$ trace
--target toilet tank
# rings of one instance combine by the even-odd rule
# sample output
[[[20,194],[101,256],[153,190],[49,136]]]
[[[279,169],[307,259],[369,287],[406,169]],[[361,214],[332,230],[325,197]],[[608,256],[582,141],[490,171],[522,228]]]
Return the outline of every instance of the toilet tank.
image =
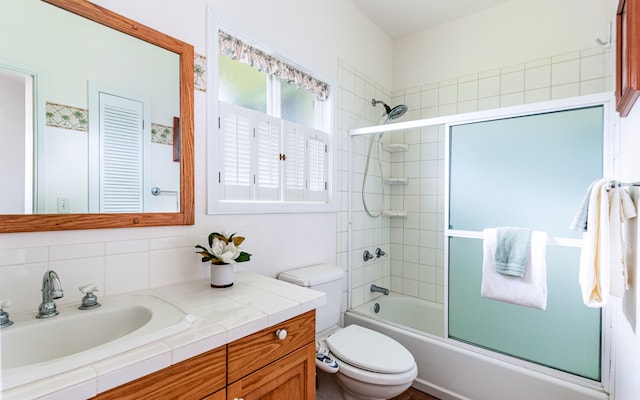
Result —
[[[301,286],[322,292],[326,294],[326,303],[316,309],[316,334],[338,324],[340,319],[342,294],[344,285],[344,280],[345,272],[340,268],[334,265],[321,264],[296,269],[280,273],[278,279]]]

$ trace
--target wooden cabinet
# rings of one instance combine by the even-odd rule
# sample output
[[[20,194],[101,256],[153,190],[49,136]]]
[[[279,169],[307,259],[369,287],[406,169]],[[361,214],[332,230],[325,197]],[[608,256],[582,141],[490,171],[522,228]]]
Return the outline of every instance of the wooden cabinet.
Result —
[[[228,344],[227,361],[228,367],[227,371],[228,377],[227,383],[231,383],[271,363],[289,353],[309,343],[315,343],[315,312],[311,311],[288,320]],[[281,339],[275,334],[279,331],[282,335],[282,330],[286,331],[285,339]]]
[[[201,400],[226,400],[226,389],[221,389],[221,390],[211,395],[206,397],[203,399]]]
[[[227,400],[241,399],[246,400],[275,400],[284,399],[315,400],[315,311],[312,311],[228,344],[228,375]],[[286,338],[278,337],[277,332],[282,333],[282,329],[286,331]]]
[[[278,360],[275,364],[264,367],[249,375],[227,386],[227,400],[241,399],[246,400],[277,400],[290,399],[311,400],[315,399],[315,345],[311,343]]]
[[[225,347],[220,347],[143,377],[100,394],[93,399],[100,400],[106,400],[181,399],[201,399],[225,387],[226,383],[226,354]]]
[[[223,346],[97,395],[94,400],[189,399],[220,400],[278,400],[282,399],[315,400],[315,310],[308,312]]]

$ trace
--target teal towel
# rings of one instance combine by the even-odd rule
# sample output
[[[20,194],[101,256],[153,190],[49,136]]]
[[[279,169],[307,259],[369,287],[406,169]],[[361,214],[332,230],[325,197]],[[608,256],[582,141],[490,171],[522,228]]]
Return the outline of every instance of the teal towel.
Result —
[[[531,244],[531,229],[526,228],[508,227],[497,227],[497,234],[496,250],[495,254],[496,270],[499,273],[512,276],[523,277],[529,256]]]

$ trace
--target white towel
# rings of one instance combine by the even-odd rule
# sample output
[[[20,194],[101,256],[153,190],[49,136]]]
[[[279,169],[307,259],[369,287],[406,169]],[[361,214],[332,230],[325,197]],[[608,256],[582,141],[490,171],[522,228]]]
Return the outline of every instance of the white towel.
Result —
[[[611,249],[610,253],[611,261],[611,296],[622,297],[628,288],[628,273],[625,261],[625,246],[622,231],[622,223],[626,222],[628,219],[636,217],[636,208],[632,200],[627,191],[619,187],[609,191],[610,203],[610,231]]]
[[[484,238],[483,243],[483,268],[481,288],[481,297],[488,298],[539,309],[545,310],[547,305],[546,258],[546,252],[547,232],[533,231],[531,237],[531,253],[523,277],[508,276],[497,272],[495,266],[495,255],[497,238],[496,229],[488,228],[483,231]]]
[[[588,227],[588,212],[590,196],[592,191],[593,186],[599,181],[595,179],[589,186],[578,209],[569,226],[570,230],[582,232],[586,232]]]
[[[579,280],[584,304],[591,307],[600,307],[605,305],[608,298],[610,274],[602,274],[601,259],[609,259],[608,252],[609,246],[602,246],[602,240],[608,241],[608,195],[601,197],[601,191],[605,191],[610,179],[601,179],[594,183],[590,194],[588,214],[587,231],[583,235],[583,242],[581,252],[579,275]],[[603,202],[607,210],[602,210]]]
[[[636,216],[635,205],[625,190],[619,187],[610,188],[609,183],[611,179],[601,179],[593,186],[589,202],[588,221],[588,229],[584,234],[580,262],[579,280],[584,304],[590,307],[602,307],[606,305],[611,295],[621,297],[628,287],[627,271],[624,259],[624,247],[622,231],[622,223],[628,219]]]

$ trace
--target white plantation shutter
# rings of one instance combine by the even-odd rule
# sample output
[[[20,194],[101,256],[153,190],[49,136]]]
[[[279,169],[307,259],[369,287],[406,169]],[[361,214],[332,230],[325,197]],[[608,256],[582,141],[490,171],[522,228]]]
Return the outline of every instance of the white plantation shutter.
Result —
[[[99,98],[100,140],[100,212],[110,213],[137,212],[143,211],[144,201],[144,170],[143,149],[144,145],[143,124],[143,104],[140,102],[100,92]]]
[[[283,169],[284,173],[284,201],[300,201],[304,200],[305,178],[305,128],[298,124],[287,121],[283,121],[284,145],[284,153],[285,157]]]
[[[222,102],[219,102],[219,125],[220,143],[217,160],[219,183],[219,202],[237,202],[252,201],[266,203],[301,202],[328,203],[328,134],[302,125],[270,116],[261,112]]]
[[[225,200],[251,200],[252,177],[251,165],[253,133],[253,113],[249,110],[226,104],[220,103],[219,129],[222,140],[222,150],[220,154],[222,158],[221,169],[219,173],[219,181],[221,188],[221,197]]]
[[[317,131],[309,136],[307,143],[307,159],[308,163],[307,188],[305,195],[305,200],[318,202],[327,200],[327,179],[328,173],[327,169],[328,161],[327,152],[328,148],[326,135],[322,132]]]
[[[281,165],[280,154],[281,121],[277,118],[272,117],[265,115],[258,115],[256,134],[257,150],[256,158],[257,158],[255,190],[255,200],[274,201],[279,200],[281,183],[280,182],[280,169]]]

